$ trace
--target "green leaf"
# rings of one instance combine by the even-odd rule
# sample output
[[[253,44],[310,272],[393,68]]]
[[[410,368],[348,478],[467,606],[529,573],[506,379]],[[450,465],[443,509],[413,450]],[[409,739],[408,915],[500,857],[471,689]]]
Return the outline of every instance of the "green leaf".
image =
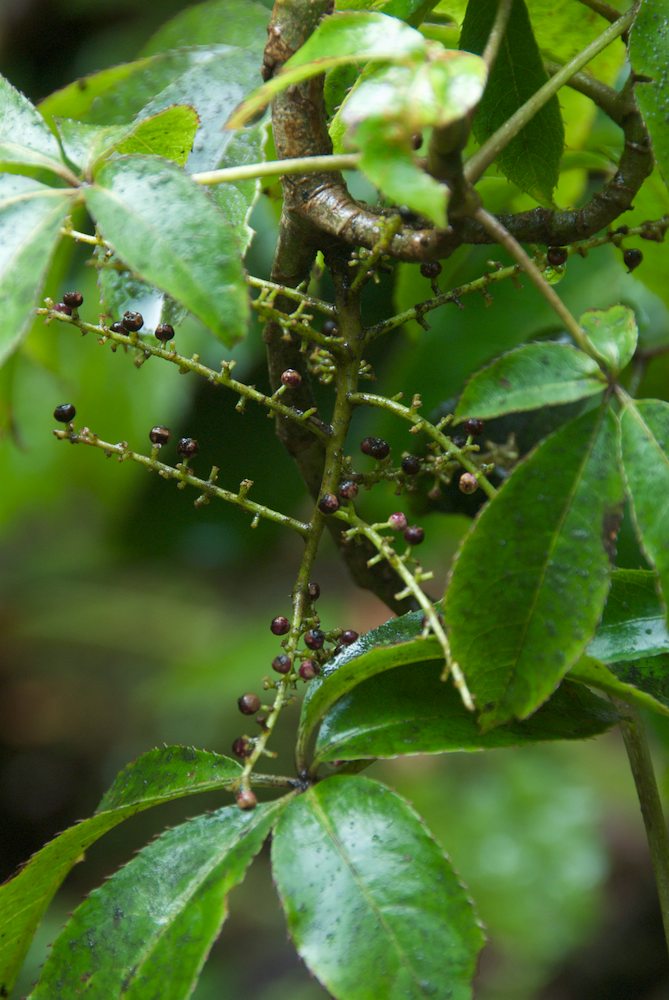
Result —
[[[578,684],[563,682],[552,697],[526,721],[513,723],[482,733],[473,714],[466,710],[456,689],[440,679],[444,661],[414,663],[407,669],[395,669],[363,682],[337,702],[322,721],[315,749],[315,762],[384,758],[416,754],[433,754],[464,750],[478,750],[517,746],[549,740],[584,739],[601,734],[618,721],[618,716],[609,703],[593,695]]]
[[[644,79],[635,84],[635,95],[650,136],[656,161],[666,183],[669,187],[669,130],[666,125],[669,105],[669,81],[667,77],[667,52],[669,48],[669,0],[643,0],[631,31],[629,54],[633,72]]]
[[[470,902],[449,861],[407,802],[380,784],[363,777],[337,776],[321,782],[289,804],[276,827],[272,845],[273,872],[292,936],[301,957],[330,994],[339,1000],[407,1000],[436,996],[462,1000],[471,997],[471,981],[483,939]]]
[[[65,1000],[85,992],[98,997],[126,997],[131,1000],[159,997],[163,1000],[180,1000],[191,995],[201,969],[227,915],[227,895],[244,877],[249,865],[261,847],[285,802],[280,800],[246,813],[231,805],[179,825],[160,836],[88,897],[76,910],[52,947],[36,989],[29,995],[34,1000]]]
[[[269,18],[268,8],[251,0],[213,0],[207,3],[201,3],[182,11],[171,20],[159,28],[144,47],[141,54],[145,56],[187,46],[210,46],[214,44],[224,44],[247,50],[261,59],[267,39],[266,31]]]
[[[498,494],[483,510],[461,547],[446,594],[445,613],[454,658],[461,665],[480,711],[483,728],[530,715],[548,698],[591,640],[603,609],[609,586],[611,552],[617,529],[623,492],[615,454],[616,419],[606,406],[570,422],[546,440],[518,466]]]
[[[663,655],[630,662],[622,662],[605,665],[589,655],[582,657],[570,671],[568,677],[606,692],[631,704],[664,715],[669,715],[669,657]]]
[[[634,520],[640,543],[648,559],[657,568],[666,606],[669,601],[669,510],[667,499],[669,492],[669,403],[657,400],[644,400],[637,402],[628,400],[620,419],[624,473],[632,503]]]
[[[325,72],[335,66],[368,62],[418,62],[426,54],[426,42],[420,33],[394,17],[372,12],[344,12],[331,15],[324,18],[305,44],[286,62],[280,72],[252,94],[235,112],[228,124],[232,129],[241,126],[269,104],[275,95],[288,87]]]
[[[344,11],[363,10],[381,12],[391,16],[399,18],[414,26],[419,25],[436,4],[437,0],[336,0],[335,6],[337,11]]]
[[[184,747],[170,747],[154,750],[144,755],[123,770],[103,799],[97,814],[62,833],[33,856],[14,878],[0,887],[0,994],[11,989],[35,929],[53,896],[73,866],[82,859],[84,852],[105,833],[132,815],[164,802],[207,790],[229,788],[238,778],[242,768],[234,761],[219,755]]]
[[[607,664],[613,664],[619,661],[630,661],[652,657],[669,652],[669,638],[664,609],[657,593],[657,575],[650,570],[614,570],[612,575],[611,586],[602,618],[595,635],[588,647],[588,655]]]
[[[522,0],[514,0],[505,35],[490,75],[487,87],[473,120],[474,134],[481,144],[487,139],[546,82],[547,78],[525,4]],[[553,191],[557,183],[564,142],[564,131],[557,97],[552,97],[497,157],[496,162],[502,173],[522,190],[530,194],[541,202],[551,204]],[[478,0],[468,5],[460,40],[460,48],[479,54],[483,52],[498,8],[498,0]]]
[[[49,188],[27,178],[5,174],[0,176],[0,285],[2,289],[3,321],[0,330],[0,365],[17,348],[28,331],[33,319],[33,311],[41,296],[49,267],[60,236],[60,230],[71,210],[73,191]]]
[[[248,299],[238,244],[216,204],[177,167],[158,158],[133,156],[115,159],[106,163],[96,176],[96,184],[85,189],[86,202],[105,239],[132,270],[174,298],[199,318],[226,344],[232,344],[244,335],[249,311]]]
[[[638,338],[638,331],[634,313],[630,308],[622,305],[615,305],[606,310],[590,310],[582,315],[579,321],[597,354],[614,376],[624,369],[631,360],[635,352]]]
[[[597,363],[583,352],[567,344],[544,342],[528,344],[508,352],[474,375],[465,386],[454,416],[456,422],[472,417],[489,418],[508,413],[535,409],[575,401],[603,391],[607,383]]]
[[[11,169],[21,164],[48,170],[59,174],[66,173],[57,140],[41,115],[28,99],[11,85],[4,77],[0,76],[0,169]]]

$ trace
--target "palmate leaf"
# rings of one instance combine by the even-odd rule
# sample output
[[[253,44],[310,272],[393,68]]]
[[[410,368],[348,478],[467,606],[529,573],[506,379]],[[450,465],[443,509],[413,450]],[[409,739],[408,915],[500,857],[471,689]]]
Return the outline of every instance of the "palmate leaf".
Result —
[[[228,788],[238,779],[241,769],[238,763],[223,756],[186,747],[169,747],[148,752],[121,771],[114,783],[103,799],[96,815],[65,831],[34,855],[15,877],[0,887],[0,995],[9,995],[33,934],[49,903],[70,870],[82,857],[87,848],[112,828],[131,816],[161,803],[203,791]]]
[[[445,596],[445,614],[453,655],[463,670],[478,707],[484,729],[517,718],[526,718],[544,702],[583,652],[595,632],[609,588],[612,550],[624,495],[615,452],[616,426],[613,414],[606,405],[571,422],[547,439],[516,469],[495,498],[483,510],[460,549]]]
[[[196,818],[165,832],[83,901],[54,943],[36,989],[29,995],[34,1000],[66,1000],[84,994],[98,998],[125,997],[131,1000],[159,997],[163,1000],[183,1000],[191,995],[202,966],[226,916],[228,893],[243,877],[285,804],[285,799],[244,812],[232,805]]]
[[[635,86],[635,95],[650,136],[656,161],[665,182],[669,188],[669,130],[667,126],[667,109],[669,102],[669,81],[667,77],[667,52],[669,48],[669,0],[643,0],[633,26],[630,39],[630,60],[633,72],[642,78]]]
[[[296,948],[310,969],[335,999],[342,1000],[408,1000],[449,995],[450,1000],[471,998],[471,980],[483,937],[467,895],[445,856],[408,803],[382,785],[362,777],[336,776],[323,781],[289,803],[277,824],[272,845],[273,873]]]

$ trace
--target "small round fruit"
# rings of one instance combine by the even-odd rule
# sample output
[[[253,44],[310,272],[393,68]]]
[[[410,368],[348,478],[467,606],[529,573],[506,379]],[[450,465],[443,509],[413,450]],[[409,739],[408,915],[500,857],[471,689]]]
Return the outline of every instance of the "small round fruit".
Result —
[[[251,745],[247,739],[243,737],[236,738],[231,747],[233,754],[241,759],[248,757],[252,751]]]
[[[463,494],[470,495],[477,491],[479,485],[475,475],[465,471],[460,477],[458,483],[458,488]]]
[[[257,806],[258,802],[256,795],[251,789],[244,789],[237,792],[236,801],[237,805],[240,809],[245,811],[252,810]]]
[[[305,633],[304,640],[306,645],[313,650],[318,650],[323,647],[325,640],[325,634],[319,629],[310,629]]]
[[[421,264],[420,269],[421,275],[426,278],[432,280],[436,279],[442,273],[442,266],[440,262],[436,261],[426,261]]]
[[[82,305],[84,300],[81,292],[77,291],[69,291],[63,294],[63,303],[71,308],[78,308]]]
[[[388,519],[388,523],[393,530],[399,531],[403,531],[406,529],[408,522],[405,514],[401,512],[397,512],[390,515]]]
[[[290,368],[284,371],[281,376],[281,381],[283,385],[289,388],[296,388],[300,386],[302,382],[302,376],[297,370]]]
[[[74,404],[69,403],[58,404],[53,413],[54,419],[62,423],[68,423],[72,421],[76,415],[76,410]]]
[[[424,529],[417,525],[413,525],[407,527],[404,531],[403,535],[406,542],[410,545],[417,545],[422,543],[425,536]]]
[[[423,137],[421,133],[417,133],[411,136],[411,145],[414,150],[418,150],[421,146],[423,141]]]
[[[379,460],[386,458],[390,452],[390,444],[382,438],[370,436],[365,438],[361,441],[360,448],[364,455],[365,454]]]
[[[261,708],[261,699],[254,693],[246,693],[238,698],[238,707],[240,712],[245,715],[253,715]]]
[[[354,499],[359,494],[359,488],[357,483],[352,480],[344,480],[339,487],[339,494],[343,499],[350,500]]]
[[[290,622],[285,616],[279,615],[272,619],[270,626],[270,630],[274,635],[279,636],[286,635],[290,630]]]
[[[406,454],[401,461],[401,467],[403,472],[407,475],[412,476],[420,473],[421,463],[419,458],[410,454]]]
[[[154,333],[155,337],[162,342],[167,342],[174,338],[175,334],[173,326],[167,322],[156,326]]]
[[[72,308],[64,302],[59,302],[53,306],[53,311],[60,313],[64,315],[71,316],[72,314]]]
[[[330,515],[334,513],[339,509],[340,505],[339,501],[334,494],[326,493],[320,499],[318,503],[318,507],[321,512],[326,515]]]
[[[110,331],[116,333],[123,333],[123,334],[127,333],[126,329],[120,321],[114,321],[110,327]]]
[[[307,593],[310,600],[313,601],[317,600],[320,596],[321,591],[320,586],[317,582],[309,582],[307,589]]]
[[[564,247],[557,246],[547,248],[546,256],[547,262],[553,267],[561,267],[568,261],[568,252]]]
[[[463,426],[465,433],[469,436],[480,436],[483,432],[485,425],[484,420],[473,418],[471,418],[464,421]]]
[[[359,638],[359,634],[356,630],[348,629],[343,631],[339,638],[339,640],[342,644],[347,646],[353,644]]]
[[[122,324],[127,331],[136,332],[142,328],[144,322],[143,317],[139,312],[131,311],[127,311],[123,313]]]
[[[643,262],[643,253],[637,249],[632,248],[624,250],[623,257],[624,263],[630,273],[638,267]]]
[[[154,426],[149,433],[149,439],[154,445],[161,446],[167,444],[170,438],[170,432],[168,428],[163,426]]]
[[[193,457],[199,452],[199,444],[197,440],[189,437],[185,437],[180,439],[177,445],[177,452],[184,457]]]
[[[327,336],[337,336],[339,331],[338,325],[335,320],[331,319],[326,319],[322,325],[322,333]]]
[[[272,660],[272,669],[276,672],[284,675],[290,672],[291,668],[291,660],[289,656],[285,654],[279,654]]]
[[[318,674],[319,670],[314,661],[310,659],[305,659],[301,664],[299,670],[299,675],[303,680],[308,681],[314,678]]]

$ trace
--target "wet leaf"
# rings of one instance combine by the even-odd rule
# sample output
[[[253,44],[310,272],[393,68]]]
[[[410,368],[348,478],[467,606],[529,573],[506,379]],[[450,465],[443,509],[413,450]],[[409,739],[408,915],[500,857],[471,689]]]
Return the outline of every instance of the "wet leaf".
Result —
[[[583,314],[579,321],[596,352],[612,374],[616,375],[624,369],[632,359],[637,345],[638,333],[636,321],[633,311],[628,307],[621,305],[616,305],[606,310],[591,310]]]
[[[57,174],[62,174],[67,171],[62,160],[58,141],[37,109],[22,93],[13,87],[4,77],[0,76],[0,169],[7,172],[28,173],[35,169],[44,170]]]
[[[627,702],[663,715],[669,715],[669,656],[664,654],[650,658],[626,662],[611,663],[607,665],[589,656],[582,657],[570,671],[568,676],[589,686],[594,687]]]
[[[657,594],[657,575],[651,571],[622,569],[613,571],[611,586],[602,618],[594,638],[588,647],[588,655],[609,664],[625,660],[630,661],[650,657],[669,652],[669,638],[663,605]]]
[[[294,943],[307,965],[332,996],[341,1000],[406,1000],[444,995],[445,983],[451,1000],[471,998],[471,981],[483,937],[468,898],[449,861],[407,802],[380,784],[363,777],[337,776],[323,781],[289,803],[277,825],[272,844],[273,872]]]
[[[669,48],[669,0],[643,0],[631,31],[629,51],[633,72],[642,78],[635,86],[635,96],[652,141],[654,155],[665,182],[669,187],[669,130],[666,125],[669,111],[669,79],[667,73],[667,52]]]

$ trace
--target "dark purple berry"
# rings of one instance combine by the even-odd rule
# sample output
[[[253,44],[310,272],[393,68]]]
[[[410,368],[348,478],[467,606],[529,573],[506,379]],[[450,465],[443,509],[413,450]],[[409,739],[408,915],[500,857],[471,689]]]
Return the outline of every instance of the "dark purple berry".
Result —
[[[343,499],[350,500],[354,499],[358,495],[359,489],[358,484],[351,480],[346,480],[341,483],[339,487],[339,494]]]
[[[84,300],[81,292],[77,291],[69,291],[63,294],[63,303],[71,308],[78,308],[82,305]]]
[[[139,312],[131,311],[127,311],[123,313],[122,324],[127,331],[136,332],[142,328],[144,321],[142,316]]]
[[[281,381],[283,385],[289,388],[296,388],[300,386],[302,382],[302,376],[297,370],[290,368],[284,371],[281,376]]]
[[[550,247],[547,249],[546,256],[547,262],[553,267],[560,267],[564,265],[568,258],[568,251],[563,247],[556,246],[558,247]]]
[[[478,488],[478,482],[475,475],[465,471],[459,478],[458,485],[459,491],[466,495],[473,494]]]
[[[320,596],[321,591],[320,586],[317,582],[309,582],[307,589],[307,593],[310,600],[313,601],[317,600]]]
[[[239,697],[237,703],[240,712],[245,715],[253,715],[260,709],[261,701],[259,697],[254,693],[246,693]]]
[[[467,443],[467,439],[466,435],[460,434],[456,434],[452,436],[452,441],[456,448],[460,448],[464,447]]]
[[[73,315],[71,307],[64,302],[59,302],[53,306],[53,311],[69,316]]]
[[[234,755],[242,759],[251,755],[252,749],[248,740],[243,737],[239,737],[232,743],[232,751]]]
[[[342,644],[347,646],[352,644],[357,641],[359,637],[359,633],[354,630],[348,629],[343,631],[339,638],[339,640]]]
[[[411,138],[411,145],[414,150],[418,150],[421,146],[423,141],[423,137],[421,133],[416,133]]]
[[[630,273],[638,267],[643,262],[643,255],[640,250],[631,248],[624,250],[623,257],[624,263]]]
[[[180,439],[177,445],[177,452],[184,457],[193,457],[199,452],[199,445],[197,440],[189,437],[185,437]]]
[[[305,659],[300,666],[299,670],[299,674],[302,679],[306,681],[313,679],[318,673],[319,669],[316,663],[310,659]]]
[[[384,439],[370,436],[363,439],[360,444],[361,452],[378,460],[386,458],[390,452],[390,445]]]
[[[168,428],[163,426],[154,426],[149,433],[149,439],[154,445],[161,446],[167,444],[170,438],[170,432]]]
[[[397,512],[390,515],[388,519],[388,523],[393,530],[400,531],[404,531],[407,526],[407,519],[405,514],[401,512]]]
[[[401,461],[401,467],[403,472],[407,475],[412,476],[419,473],[421,466],[420,459],[414,455],[408,454],[403,457]]]
[[[319,629],[310,629],[305,634],[304,639],[305,643],[310,649],[315,650],[321,649],[323,647],[325,640],[325,634]]]
[[[70,403],[65,403],[57,406],[53,413],[54,419],[62,423],[68,423],[72,421],[77,413],[74,405]]]
[[[437,278],[442,273],[442,266],[440,262],[436,261],[426,261],[420,265],[420,272],[423,277],[433,280]]]
[[[320,499],[318,503],[318,507],[321,512],[326,515],[330,515],[334,513],[339,509],[340,505],[339,501],[334,494],[326,493]]]
[[[237,805],[240,809],[245,811],[254,809],[257,805],[257,798],[254,792],[249,789],[245,789],[238,792],[236,798]]]
[[[289,656],[285,654],[279,654],[272,660],[272,667],[274,671],[280,674],[286,674],[290,672],[291,666],[291,660]]]
[[[162,342],[167,342],[175,337],[175,332],[173,326],[168,323],[163,323],[156,327],[154,334],[156,338]]]
[[[127,331],[123,325],[120,321],[116,321],[110,325],[110,331],[116,333],[121,333],[125,334]]]
[[[274,635],[279,636],[286,635],[290,630],[290,622],[285,616],[279,615],[272,619],[270,626],[270,630]]]
[[[322,333],[327,336],[337,336],[339,331],[338,326],[335,320],[331,319],[326,319],[322,325]]]
[[[484,420],[473,418],[471,418],[464,421],[463,427],[466,434],[470,436],[478,436],[482,434],[485,426]]]
[[[414,525],[412,526],[408,526],[404,531],[403,535],[406,542],[410,545],[417,545],[423,542],[425,536],[424,529],[418,526]]]

